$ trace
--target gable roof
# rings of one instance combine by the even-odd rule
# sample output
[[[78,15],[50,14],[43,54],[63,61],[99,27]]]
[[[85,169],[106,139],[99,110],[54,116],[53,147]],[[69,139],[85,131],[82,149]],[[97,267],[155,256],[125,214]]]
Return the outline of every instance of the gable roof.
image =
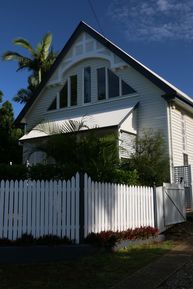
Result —
[[[58,67],[64,57],[72,46],[75,41],[79,35],[83,32],[85,32],[98,41],[103,45],[114,53],[140,73],[162,90],[165,92],[167,99],[172,99],[176,97],[188,104],[193,106],[193,100],[187,95],[154,72],[135,59],[102,35],[83,21],[81,21],[61,51],[52,66],[50,70],[40,84],[34,93],[31,98],[26,104],[16,119],[14,124],[18,125],[22,120],[22,119],[29,110],[32,105],[44,87],[55,71]]]

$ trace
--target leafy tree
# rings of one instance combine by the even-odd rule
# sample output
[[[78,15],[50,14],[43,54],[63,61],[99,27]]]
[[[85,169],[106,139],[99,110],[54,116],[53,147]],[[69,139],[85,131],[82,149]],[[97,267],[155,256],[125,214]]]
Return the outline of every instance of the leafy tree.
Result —
[[[0,104],[2,101],[3,93],[0,89]]]
[[[167,182],[169,179],[169,162],[168,157],[166,153],[166,149],[163,136],[161,132],[155,132],[152,130],[146,130],[140,137],[136,138],[134,145],[134,153],[131,154],[131,158],[123,163],[122,168],[132,170],[135,168],[138,172],[140,184],[145,185],[154,185],[152,184],[160,185],[164,182]]]
[[[25,56],[13,51],[8,51],[2,55],[3,60],[13,60],[18,62],[18,67],[17,71],[21,70],[26,69],[32,73],[28,79],[28,85],[27,89],[20,89],[14,99],[17,102],[24,103],[28,101],[32,95],[32,94],[35,89],[40,83],[44,77],[46,73],[50,68],[56,58],[56,53],[54,53],[51,47],[52,41],[52,34],[47,32],[43,37],[41,42],[37,44],[36,48],[31,47],[33,46],[25,39],[21,38],[16,39],[12,42],[16,45],[20,46],[25,49],[26,49],[30,56]]]
[[[12,105],[8,100],[1,105],[0,110],[0,163],[8,163],[10,162],[17,163],[21,162],[22,154],[22,150],[20,146],[18,144],[18,140],[22,133],[20,129],[16,129],[14,125],[14,118]]]

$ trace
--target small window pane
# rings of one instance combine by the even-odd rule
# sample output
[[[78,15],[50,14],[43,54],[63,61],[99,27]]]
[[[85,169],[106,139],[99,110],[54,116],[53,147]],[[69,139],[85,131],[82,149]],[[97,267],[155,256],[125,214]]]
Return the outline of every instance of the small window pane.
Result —
[[[86,67],[85,69],[84,67],[84,103],[88,103],[91,102],[91,69],[90,67]]]
[[[106,99],[106,81],[105,72],[105,68],[101,68],[97,69],[97,79],[98,95],[98,100],[101,100]]]
[[[136,91],[124,81],[122,79],[122,95],[126,95],[129,94],[137,92]]]
[[[77,75],[73,75],[75,76],[71,76],[70,79],[70,89],[71,87],[70,92],[71,92],[70,95],[70,105],[72,106],[77,105]]]
[[[56,108],[56,98],[55,98],[48,109],[49,110],[55,110]]]
[[[66,82],[64,86],[60,92],[60,108],[68,107],[67,106],[68,92],[68,83]]]
[[[108,70],[108,84],[109,98],[111,98],[119,96],[119,77],[110,70]]]

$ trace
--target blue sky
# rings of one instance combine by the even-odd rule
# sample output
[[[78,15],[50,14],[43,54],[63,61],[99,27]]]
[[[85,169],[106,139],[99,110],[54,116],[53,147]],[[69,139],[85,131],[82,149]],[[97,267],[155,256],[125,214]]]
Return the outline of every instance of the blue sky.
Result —
[[[123,49],[176,86],[191,96],[193,96],[193,0],[113,0],[90,0],[93,4],[104,34],[108,38]],[[12,45],[12,39],[19,37],[23,37],[29,40],[33,46],[37,44],[45,33],[49,31],[53,33],[53,42],[54,50],[60,51],[80,21],[82,20],[86,22],[97,30],[100,31],[94,16],[90,8],[88,0],[64,0],[33,0],[35,1],[13,0],[7,1],[1,0],[0,7],[0,55],[9,50],[17,51],[24,54],[26,52]],[[4,100],[12,100],[13,97],[20,88],[25,88],[28,72],[16,72],[17,66],[16,62],[6,62],[0,61],[0,88],[4,93]],[[16,117],[23,106],[13,102]]]

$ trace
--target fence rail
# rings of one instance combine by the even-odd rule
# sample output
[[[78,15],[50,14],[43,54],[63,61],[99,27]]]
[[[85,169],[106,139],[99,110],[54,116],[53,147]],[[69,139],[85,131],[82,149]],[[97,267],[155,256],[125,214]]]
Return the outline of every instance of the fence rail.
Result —
[[[127,185],[96,182],[92,181],[86,174],[81,178],[78,172],[76,176],[67,181],[34,181],[28,180],[12,181],[0,181],[0,238],[6,238],[14,240],[26,233],[38,237],[48,235],[66,236],[77,243],[91,232],[97,232],[109,230],[116,231],[121,231],[142,226],[155,226],[155,216],[157,219],[158,227],[163,231],[168,223],[173,224],[179,222],[184,221],[183,214],[180,214],[184,207],[184,192],[182,188],[172,187],[167,188],[167,194],[173,188],[171,196],[174,200],[174,203],[164,195],[164,186],[156,189],[157,198],[154,198],[154,192],[152,187],[127,186]],[[155,215],[155,208],[157,212]]]

